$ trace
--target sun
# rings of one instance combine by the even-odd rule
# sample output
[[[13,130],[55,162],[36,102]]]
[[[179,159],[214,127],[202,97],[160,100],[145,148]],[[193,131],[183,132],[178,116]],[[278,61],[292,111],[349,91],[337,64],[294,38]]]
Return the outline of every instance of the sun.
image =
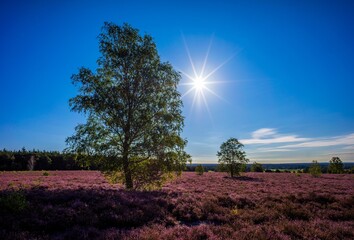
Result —
[[[193,87],[194,87],[196,91],[203,91],[203,89],[204,89],[206,85],[203,78],[201,77],[197,77],[193,79]]]
[[[220,99],[226,101],[212,90],[212,85],[223,83],[225,81],[210,81],[210,77],[229,61],[231,60],[232,56],[215,68],[206,74],[205,75],[205,71],[207,64],[211,46],[212,44],[212,39],[211,39],[204,59],[203,64],[201,69],[196,69],[196,68],[185,40],[183,36],[184,43],[193,72],[192,74],[187,73],[181,70],[179,71],[188,78],[187,82],[181,83],[181,85],[186,85],[190,87],[182,96],[182,98],[194,92],[191,111],[196,104],[196,102],[199,106],[204,105],[211,118],[211,115],[208,104],[207,100],[207,96],[212,95]]]

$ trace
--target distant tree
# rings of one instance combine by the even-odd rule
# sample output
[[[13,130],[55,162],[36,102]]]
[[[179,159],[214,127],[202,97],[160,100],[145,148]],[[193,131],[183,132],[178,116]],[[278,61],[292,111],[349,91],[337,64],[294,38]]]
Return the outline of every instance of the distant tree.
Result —
[[[332,158],[329,163],[328,169],[328,173],[330,173],[339,174],[344,172],[344,169],[343,164],[340,158],[338,157],[332,157]]]
[[[308,172],[314,177],[319,177],[321,174],[321,167],[319,163],[315,160],[313,160],[312,163],[309,168]]]
[[[31,155],[28,161],[27,168],[27,169],[31,171],[34,170],[34,166],[35,166],[36,159],[34,155]]]
[[[235,138],[230,138],[225,142],[221,144],[220,149],[221,150],[217,152],[218,159],[219,157],[218,163],[224,167],[220,167],[224,169],[230,174],[231,177],[238,176],[239,176],[242,169],[244,165],[245,164],[249,161],[246,157],[246,153],[243,150],[244,145],[241,143]]]
[[[196,166],[195,171],[198,175],[203,175],[203,174],[205,171],[204,167],[200,164]]]
[[[262,165],[262,164],[255,162],[254,162],[251,167],[251,172],[263,172],[264,170],[263,166]]]
[[[192,164],[192,158],[190,156],[187,161],[188,161],[191,167]]]
[[[180,74],[168,63],[161,62],[153,38],[148,35],[140,36],[139,31],[126,24],[119,26],[112,23],[105,23],[99,38],[101,56],[97,61],[98,67],[95,73],[86,68],[81,68],[78,73],[72,76],[73,83],[79,87],[80,94],[70,100],[71,110],[87,115],[87,123],[76,126],[76,134],[67,139],[68,147],[67,151],[90,156],[104,156],[106,171],[120,171],[127,190],[142,186],[144,182],[148,184],[158,181],[166,174],[174,172],[179,173],[183,170],[189,156],[184,150],[187,141],[179,137],[183,127],[182,104],[181,97],[177,89],[180,78]]]

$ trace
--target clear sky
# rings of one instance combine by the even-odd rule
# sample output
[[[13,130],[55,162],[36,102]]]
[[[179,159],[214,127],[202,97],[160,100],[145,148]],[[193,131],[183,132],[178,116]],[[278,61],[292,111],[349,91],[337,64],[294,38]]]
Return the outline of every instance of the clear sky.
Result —
[[[24,147],[28,149],[63,150],[65,146],[65,138],[73,134],[75,125],[84,122],[84,117],[70,111],[67,100],[77,93],[69,78],[83,65],[94,70],[99,56],[97,37],[105,21],[113,22],[120,25],[125,22],[154,38],[162,60],[171,62],[176,69],[184,73],[179,89],[183,95],[185,122],[183,136],[189,140],[187,151],[192,155],[194,162],[217,162],[216,153],[221,143],[231,137],[237,137],[245,146],[246,152],[251,161],[268,162],[308,162],[314,159],[327,162],[333,156],[338,156],[344,161],[354,161],[354,1],[297,0],[261,1],[132,1],[93,1],[63,0],[53,1],[35,0],[29,1],[5,0],[0,3],[0,148],[17,149]],[[201,73],[204,65],[203,77],[210,75],[204,82],[214,82],[202,91],[205,98],[187,84],[192,81],[186,75],[194,76],[190,56],[197,74]]]

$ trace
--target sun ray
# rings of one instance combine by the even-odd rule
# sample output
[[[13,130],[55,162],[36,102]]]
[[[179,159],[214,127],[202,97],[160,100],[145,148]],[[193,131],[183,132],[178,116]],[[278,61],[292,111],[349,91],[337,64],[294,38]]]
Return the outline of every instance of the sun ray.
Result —
[[[221,100],[227,103],[229,103],[227,100],[220,96],[210,89],[206,87],[204,89],[212,94]]]
[[[181,70],[179,70],[179,71],[191,80],[194,81],[194,78],[188,74]]]
[[[203,76],[206,65],[210,51],[214,36],[214,34],[211,38],[210,42],[209,43],[208,50],[207,50],[205,58],[203,64],[202,69],[200,75],[201,76]]]
[[[207,86],[208,85],[212,85],[224,83],[232,83],[232,81],[205,81],[204,80],[203,85]],[[195,79],[189,79],[193,81],[191,82],[185,82],[179,84],[182,86],[192,86],[190,85],[194,86],[195,85],[194,80]],[[246,81],[248,80],[244,80],[242,81]],[[187,77],[189,78],[188,75]],[[239,80],[238,81],[239,83]]]
[[[181,96],[183,98],[184,97],[194,90],[196,89],[193,88],[191,88]]]
[[[184,43],[187,53],[188,57],[192,67],[193,71],[195,75],[196,78],[198,76],[196,70],[191,56],[190,53],[188,46],[186,42],[183,33],[182,36]]]
[[[216,72],[222,67],[230,61],[235,55],[234,53],[232,56],[231,56],[217,67],[211,71],[208,75],[205,76],[205,79],[209,78],[211,76]]]
[[[181,86],[192,86],[190,85],[194,86],[195,85],[194,82],[189,82],[185,83],[180,83]]]
[[[195,92],[192,103],[191,110],[191,112],[194,108],[195,103],[198,97],[198,96],[197,92]]]
[[[201,92],[201,95],[207,111],[210,119],[211,119],[211,120],[213,124],[213,120],[211,112],[209,108],[209,106],[207,102],[206,98],[203,92]]]

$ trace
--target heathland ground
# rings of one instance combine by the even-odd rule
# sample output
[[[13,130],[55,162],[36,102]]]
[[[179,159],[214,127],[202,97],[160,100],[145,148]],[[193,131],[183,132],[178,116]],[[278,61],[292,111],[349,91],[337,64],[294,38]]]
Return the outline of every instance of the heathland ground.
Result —
[[[30,171],[26,172],[0,172],[0,239],[7,239],[214,239],[354,239],[354,179],[352,174],[323,174],[319,177],[313,177],[309,174],[281,173],[245,173],[242,177],[230,178],[225,173],[207,172],[200,176],[192,172],[184,172],[181,177],[173,180],[164,185],[161,190],[151,191],[125,191],[120,184],[110,184],[99,171]]]

